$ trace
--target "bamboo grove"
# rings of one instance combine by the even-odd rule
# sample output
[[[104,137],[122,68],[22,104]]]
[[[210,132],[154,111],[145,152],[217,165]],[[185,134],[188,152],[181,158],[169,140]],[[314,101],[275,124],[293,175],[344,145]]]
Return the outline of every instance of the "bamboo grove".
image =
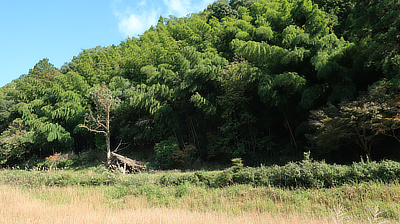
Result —
[[[239,156],[249,165],[279,163],[295,159],[304,152],[310,151],[313,157],[335,162],[350,162],[364,158],[375,160],[384,158],[399,159],[400,117],[399,78],[400,72],[400,2],[393,0],[367,1],[337,0],[322,1],[298,0],[219,0],[210,5],[203,11],[182,17],[161,18],[140,37],[127,39],[116,46],[100,47],[84,50],[60,68],[54,67],[47,58],[39,61],[29,72],[0,89],[0,166],[13,165],[30,159],[35,155],[41,158],[60,152],[106,149],[104,135],[92,133],[81,127],[89,110],[95,112],[98,104],[94,101],[96,90],[105,85],[107,95],[116,101],[110,111],[110,138],[112,148],[122,142],[127,145],[125,151],[131,153],[145,150],[147,160],[165,168],[191,167],[197,162],[223,163]]]

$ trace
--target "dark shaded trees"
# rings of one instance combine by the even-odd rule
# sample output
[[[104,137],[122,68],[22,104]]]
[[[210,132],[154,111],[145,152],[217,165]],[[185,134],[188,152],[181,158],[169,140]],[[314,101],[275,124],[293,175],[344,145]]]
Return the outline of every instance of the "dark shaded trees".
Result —
[[[376,1],[369,0],[356,3],[352,12],[349,16],[347,27],[349,31],[346,35],[350,40],[360,45],[363,49],[360,55],[360,57],[364,58],[364,66],[374,68],[384,73],[384,77],[388,78],[392,78],[399,75],[400,67],[400,58],[399,54],[400,46],[400,32],[398,28],[400,25],[400,3],[394,0]]]
[[[399,142],[399,134],[400,124],[399,120],[400,104],[399,92],[397,87],[393,83],[385,81],[380,81],[371,86],[367,92],[362,94],[355,101],[346,101],[341,103],[336,107],[332,105],[311,112],[310,123],[316,130],[310,137],[311,142],[315,145],[316,153],[322,154],[334,150],[338,150],[341,146],[356,145],[362,150],[367,159],[374,159],[373,154],[374,154],[373,147],[377,147],[377,142],[387,140],[386,136],[394,138]],[[383,151],[389,149],[380,149]]]

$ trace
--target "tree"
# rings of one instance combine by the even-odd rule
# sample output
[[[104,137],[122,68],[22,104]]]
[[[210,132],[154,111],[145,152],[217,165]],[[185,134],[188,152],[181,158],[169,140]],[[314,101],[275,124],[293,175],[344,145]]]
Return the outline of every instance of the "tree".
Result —
[[[36,64],[33,69],[31,69],[27,75],[23,75],[7,88],[8,96],[15,100],[15,106],[13,107],[14,121],[21,120],[26,130],[24,136],[25,140],[33,145],[26,154],[33,154],[45,156],[55,152],[54,150],[71,150],[73,145],[74,139],[70,136],[70,132],[74,127],[69,130],[66,129],[66,124],[75,124],[71,118],[79,116],[82,100],[79,95],[73,91],[66,91],[58,78],[62,75],[60,71],[51,64],[48,59],[43,59]]]
[[[360,61],[364,62],[365,67],[375,68],[384,77],[391,78],[399,75],[400,67],[400,31],[398,28],[400,25],[400,2],[396,0],[382,0],[378,1],[374,0],[367,0],[363,1],[355,1],[356,3],[351,13],[348,17],[347,26],[348,31],[345,35],[349,39],[359,45],[362,51],[358,56]]]
[[[315,127],[316,131],[310,138],[311,142],[320,150],[334,150],[339,148],[343,144],[357,144],[363,151],[367,158],[371,159],[372,148],[377,136],[383,134],[394,138],[400,142],[399,136],[397,132],[400,128],[400,99],[396,88],[392,87],[384,81],[371,86],[367,93],[361,95],[357,100],[349,102],[342,102],[336,107],[332,105],[321,109],[317,110],[311,112],[310,122],[311,126]]]
[[[380,111],[382,110],[382,105],[375,102],[369,102],[362,99],[356,101],[341,103],[338,108],[332,106],[318,110],[312,112],[312,117],[309,123],[317,129],[317,131],[311,139],[316,146],[326,150],[326,149],[331,150],[338,149],[340,145],[347,144],[356,144],[362,149],[367,159],[371,159],[371,152],[373,143],[378,133],[374,130],[374,126],[381,121]]]
[[[111,142],[110,121],[111,119],[110,114],[113,109],[119,104],[120,100],[112,95],[112,92],[106,86],[104,82],[99,86],[95,86],[93,90],[89,92],[89,96],[93,101],[95,105],[96,110],[94,113],[89,107],[88,112],[90,113],[86,113],[84,123],[79,126],[82,128],[84,128],[91,132],[103,134],[106,140],[107,160],[106,167],[109,167],[111,159]]]
[[[20,162],[26,159],[26,154],[29,154],[29,144],[24,137],[27,132],[23,124],[23,120],[17,119],[11,124],[9,126],[5,131],[1,133],[0,138],[0,165],[8,164],[12,164],[12,162]]]
[[[224,0],[220,0],[215,2],[209,6],[210,8],[211,13],[210,14],[210,18],[213,17],[215,17],[220,20],[225,17],[231,16],[233,17],[237,17],[238,14],[237,14],[236,10],[232,9],[228,1]]]
[[[253,4],[257,1],[253,0],[231,0],[229,3],[229,4],[232,8],[232,9],[237,10],[240,8],[238,7],[243,7],[250,8],[252,4]]]
[[[374,126],[375,131],[379,134],[382,134],[393,138],[400,142],[400,136],[399,132],[400,128],[400,94],[398,86],[394,81],[389,82],[385,80],[381,80],[383,81],[378,82],[371,88],[369,92],[369,96],[375,98],[375,100],[382,103],[385,107],[381,114],[381,121]]]
[[[9,93],[15,89],[15,84],[8,84],[0,89],[0,133],[4,131],[9,125],[13,119],[13,116],[15,116],[15,114],[13,115],[14,108],[16,104],[15,100],[11,94]]]
[[[336,35],[341,36],[342,36],[344,31],[345,31],[345,27],[347,18],[355,4],[356,1],[342,0],[313,0],[313,3],[317,4],[319,7],[321,9],[328,13],[336,34]]]

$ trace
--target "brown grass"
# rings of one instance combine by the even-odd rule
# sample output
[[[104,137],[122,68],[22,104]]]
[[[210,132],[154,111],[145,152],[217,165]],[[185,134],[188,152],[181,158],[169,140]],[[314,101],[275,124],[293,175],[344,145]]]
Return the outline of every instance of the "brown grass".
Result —
[[[127,197],[123,199],[124,209],[108,203],[103,193],[90,189],[77,189],[73,187],[62,188],[30,189],[21,189],[9,186],[0,185],[0,223],[8,224],[41,223],[153,223],[238,223],[242,224],[247,223],[289,223],[293,224],[302,223],[357,223],[349,220],[335,220],[341,222],[335,222],[329,214],[325,217],[316,218],[306,214],[281,213],[275,214],[268,212],[244,212],[243,214],[231,215],[221,212],[204,212],[179,208],[175,209],[162,207],[160,208],[149,207],[145,199],[134,197]],[[36,191],[46,192],[45,198],[39,200]]]

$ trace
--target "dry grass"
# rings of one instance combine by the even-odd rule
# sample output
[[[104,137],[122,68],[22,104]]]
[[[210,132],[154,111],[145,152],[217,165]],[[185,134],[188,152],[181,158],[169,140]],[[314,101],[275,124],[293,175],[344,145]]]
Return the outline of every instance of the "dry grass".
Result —
[[[76,189],[76,187],[35,189],[22,189],[4,185],[0,185],[0,223],[8,224],[33,223],[242,223],[290,223],[294,224],[301,223],[338,223],[330,216],[316,218],[304,213],[302,214],[284,213],[274,214],[266,212],[251,212],[235,215],[231,215],[221,212],[204,212],[193,210],[164,208],[151,208],[145,199],[134,197],[128,197],[124,198],[124,208],[119,208],[108,203],[104,194],[93,189]],[[43,200],[33,196],[38,193],[37,191],[45,192]],[[350,220],[344,219],[339,223],[357,223]]]

